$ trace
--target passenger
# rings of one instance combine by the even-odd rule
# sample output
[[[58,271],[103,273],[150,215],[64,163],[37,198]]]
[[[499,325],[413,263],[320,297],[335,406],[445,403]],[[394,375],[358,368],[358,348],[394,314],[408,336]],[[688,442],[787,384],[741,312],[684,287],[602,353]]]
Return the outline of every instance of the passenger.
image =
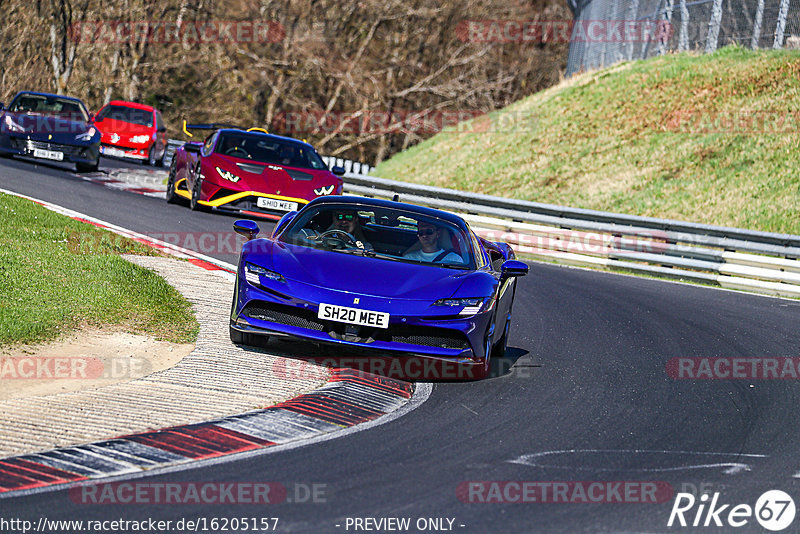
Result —
[[[420,248],[406,252],[403,256],[404,258],[428,263],[463,263],[462,258],[452,250],[446,250],[441,246],[439,241],[441,233],[441,229],[434,224],[424,221],[419,221],[417,227],[417,232]]]
[[[331,229],[341,230],[350,234],[356,239],[357,245],[359,241],[365,250],[374,250],[372,245],[366,241],[357,212],[349,210],[335,210],[333,214],[333,222]]]

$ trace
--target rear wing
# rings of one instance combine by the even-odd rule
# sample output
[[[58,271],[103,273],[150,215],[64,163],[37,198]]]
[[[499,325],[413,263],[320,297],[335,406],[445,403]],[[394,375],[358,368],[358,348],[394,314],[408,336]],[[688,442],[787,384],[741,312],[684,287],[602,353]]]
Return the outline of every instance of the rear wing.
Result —
[[[183,120],[182,131],[189,137],[193,137],[193,134],[188,130],[215,130],[225,128],[237,129],[249,132],[256,132],[269,133],[266,129],[255,127],[247,129],[237,125],[226,123],[213,123],[187,124],[187,120]]]

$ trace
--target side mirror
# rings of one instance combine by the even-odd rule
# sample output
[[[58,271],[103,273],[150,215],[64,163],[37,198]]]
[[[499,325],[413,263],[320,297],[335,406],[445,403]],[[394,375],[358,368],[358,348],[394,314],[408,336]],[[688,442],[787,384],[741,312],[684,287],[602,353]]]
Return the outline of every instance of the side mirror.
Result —
[[[258,234],[260,230],[258,226],[254,221],[248,220],[237,220],[233,226],[235,232],[245,237],[249,240],[255,239]]]
[[[167,128],[165,126],[161,126],[163,127],[157,129],[158,132],[166,132]]]
[[[1,101],[0,104],[0,111],[4,110],[5,108],[4,109],[4,105]]]
[[[183,145],[183,147],[184,151],[192,153],[199,153],[201,148],[201,145],[193,143],[187,143]]]
[[[332,173],[337,176],[341,176],[345,174],[346,171],[345,171],[344,167],[338,166],[334,166],[331,170]]]
[[[273,231],[273,236],[276,235],[282,229],[297,215],[298,211],[292,211],[283,215],[278,222],[275,227]]]
[[[529,270],[528,265],[523,262],[516,260],[508,260],[503,263],[501,267],[501,278],[519,277],[527,275]]]

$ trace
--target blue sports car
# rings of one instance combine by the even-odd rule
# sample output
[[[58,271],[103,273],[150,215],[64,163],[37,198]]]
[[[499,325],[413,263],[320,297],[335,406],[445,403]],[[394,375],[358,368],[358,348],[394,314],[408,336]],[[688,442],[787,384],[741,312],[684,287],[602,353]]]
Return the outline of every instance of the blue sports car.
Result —
[[[413,356],[459,366],[470,371],[462,377],[483,378],[489,373],[491,356],[504,355],[509,332],[516,278],[528,273],[528,265],[517,260],[508,244],[490,242],[477,236],[459,216],[437,210],[398,202],[350,196],[328,196],[315,199],[299,211],[284,214],[268,239],[256,239],[259,229],[254,221],[242,220],[234,224],[235,231],[247,237],[240,256],[230,324],[230,339],[236,344],[259,345],[269,336],[293,338],[353,350],[367,349],[373,355],[395,359]]]
[[[101,134],[92,124],[92,119],[83,102],[76,98],[46,93],[30,92],[20,92],[13,99],[6,109],[0,103],[0,156],[20,155],[60,162],[73,162],[78,172],[93,171],[98,170]]]

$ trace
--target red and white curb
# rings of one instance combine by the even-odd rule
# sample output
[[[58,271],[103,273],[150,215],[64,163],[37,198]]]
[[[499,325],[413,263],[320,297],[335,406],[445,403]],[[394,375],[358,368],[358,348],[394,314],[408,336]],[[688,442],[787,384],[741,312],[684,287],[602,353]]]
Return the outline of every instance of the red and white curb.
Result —
[[[335,369],[326,385],[317,390],[265,409],[203,423],[175,427],[88,444],[13,457],[0,460],[0,498],[18,493],[52,486],[130,474],[199,460],[203,460],[277,446],[328,434],[382,417],[403,407],[412,398],[413,388],[410,383],[347,369]]]
[[[96,479],[133,475],[202,460],[220,459],[228,455],[269,450],[338,436],[346,429],[359,425],[366,427],[387,422],[424,402],[431,388],[426,384],[419,388],[408,382],[349,369],[332,369],[328,383],[316,390],[267,408],[208,422],[179,426],[87,444],[0,459],[0,498]],[[130,238],[230,278],[235,279],[235,266],[120,227],[60,206],[0,188],[1,193],[25,198],[53,211]]]

